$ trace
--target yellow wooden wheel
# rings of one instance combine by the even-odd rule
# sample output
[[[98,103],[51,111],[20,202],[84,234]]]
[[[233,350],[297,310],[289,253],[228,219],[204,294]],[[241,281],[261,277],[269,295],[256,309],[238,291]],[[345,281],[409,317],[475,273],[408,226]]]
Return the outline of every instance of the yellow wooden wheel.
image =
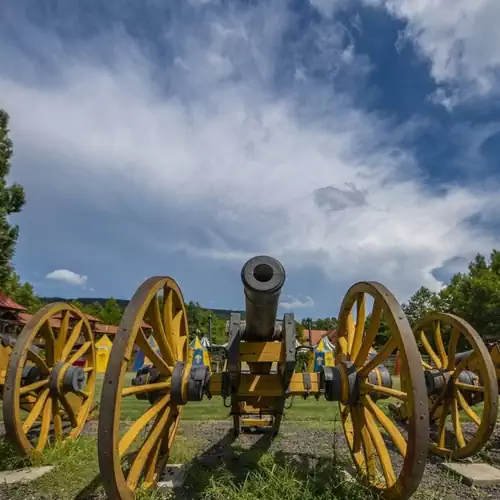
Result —
[[[433,453],[455,459],[468,457],[480,451],[493,433],[498,411],[498,384],[494,365],[487,348],[476,330],[464,320],[451,314],[434,312],[425,317],[414,329],[421,352],[427,360],[423,362],[429,399],[431,428],[430,441],[430,449]],[[464,431],[464,421],[467,421],[467,431]],[[482,414],[479,407],[475,405],[482,405]]]
[[[6,435],[22,454],[36,454],[41,452],[50,442],[76,438],[80,435],[90,411],[95,389],[95,364],[96,358],[93,334],[86,316],[76,308],[66,303],[54,303],[46,306],[33,316],[23,329],[16,342],[10,357],[3,394],[3,409]]]
[[[109,498],[123,500],[133,500],[137,488],[149,488],[155,486],[167,462],[179,423],[183,405],[173,404],[174,396],[170,388],[173,376],[180,376],[184,381],[189,374],[189,368],[176,375],[178,367],[188,361],[188,331],[187,316],[181,291],[175,281],[168,277],[154,277],[145,281],[134,295],[126,309],[114,341],[105,375],[101,400],[98,433],[98,455],[102,481]],[[122,411],[126,406],[128,398],[136,398],[144,401],[142,413],[121,436],[120,427]],[[139,349],[150,361],[134,377],[127,371],[134,356]],[[152,327],[152,336],[148,339],[147,324]]]
[[[399,304],[391,293],[382,284],[371,282],[361,282],[352,286],[344,298],[339,315],[339,325],[336,352],[336,364],[341,370],[340,405],[341,417],[347,442],[354,462],[364,483],[373,488],[386,500],[410,498],[418,486],[424,471],[427,454],[427,443],[429,430],[427,393],[418,349],[410,326]],[[376,369],[398,350],[400,355],[402,368],[408,383],[406,391],[392,385],[396,381],[385,371],[389,378],[382,378]],[[410,418],[406,428],[399,427],[392,419],[386,405],[391,399],[408,402],[410,409]],[[375,341],[383,319],[388,328],[382,346],[374,356],[369,353]],[[367,319],[367,301],[374,301],[369,323]]]

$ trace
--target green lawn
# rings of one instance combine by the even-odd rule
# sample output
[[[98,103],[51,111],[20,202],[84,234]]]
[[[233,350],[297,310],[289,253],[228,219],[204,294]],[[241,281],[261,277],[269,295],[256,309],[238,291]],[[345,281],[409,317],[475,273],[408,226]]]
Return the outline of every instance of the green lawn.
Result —
[[[317,401],[313,396],[306,399],[295,397],[292,402],[292,407],[286,411],[286,420],[301,421],[313,420],[319,422],[332,422],[337,419],[338,404],[326,401],[323,396]],[[224,407],[223,397],[215,396],[211,399],[204,398],[202,402],[191,402],[186,405],[182,414],[182,419],[199,421],[218,420],[229,418],[230,409]],[[123,421],[132,421],[137,419],[149,406],[149,402],[139,400],[133,396],[125,398],[122,402],[122,408],[121,417]],[[97,379],[96,394],[96,401],[100,401],[100,395],[102,387],[102,376]],[[133,378],[134,374],[127,374],[128,379]],[[287,406],[291,403],[287,400]]]

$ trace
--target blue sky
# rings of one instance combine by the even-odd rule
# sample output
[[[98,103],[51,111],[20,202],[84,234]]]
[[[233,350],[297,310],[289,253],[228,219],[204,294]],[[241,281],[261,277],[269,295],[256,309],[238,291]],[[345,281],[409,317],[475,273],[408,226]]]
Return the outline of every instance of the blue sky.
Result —
[[[246,259],[257,254],[275,255],[288,270],[281,310],[292,308],[298,317],[336,315],[344,293],[357,280],[378,280],[390,288],[403,303],[421,284],[437,291],[453,273],[463,269],[476,252],[487,253],[499,246],[500,54],[498,50],[500,5],[496,0],[225,1],[209,0],[125,2],[39,1],[6,0],[0,5],[0,106],[9,111],[15,151],[11,178],[26,187],[27,205],[13,220],[21,227],[15,262],[22,279],[31,281],[40,295],[130,297],[143,280],[152,275],[172,275],[179,283],[186,298],[210,307],[241,308],[243,301],[239,272]]]

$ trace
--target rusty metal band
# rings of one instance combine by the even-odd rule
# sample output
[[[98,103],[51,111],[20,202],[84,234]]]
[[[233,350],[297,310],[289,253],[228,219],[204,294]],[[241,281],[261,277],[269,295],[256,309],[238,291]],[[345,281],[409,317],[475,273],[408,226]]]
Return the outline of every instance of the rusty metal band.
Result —
[[[237,392],[239,387],[241,368],[241,364],[239,358],[239,346],[241,338],[241,315],[238,313],[232,313],[230,317],[227,362],[227,370],[229,377],[231,394]]]
[[[188,401],[202,401],[204,395],[206,394],[209,399],[212,397],[209,390],[209,385],[211,376],[208,367],[203,365],[199,365],[197,366],[192,366],[190,372],[190,376],[188,380],[187,395]]]
[[[175,365],[172,373],[171,382],[171,400],[173,404],[178,405],[183,405],[187,402],[183,400],[182,390],[182,386],[185,367],[185,363],[181,361],[177,361]]]

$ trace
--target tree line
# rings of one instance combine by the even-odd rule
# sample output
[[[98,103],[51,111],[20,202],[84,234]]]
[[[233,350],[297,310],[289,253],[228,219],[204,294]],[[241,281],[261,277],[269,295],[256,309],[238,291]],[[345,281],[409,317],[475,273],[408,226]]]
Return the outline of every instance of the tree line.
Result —
[[[456,273],[442,290],[434,293],[425,287],[420,287],[410,299],[402,307],[412,327],[431,310],[453,313],[465,319],[488,341],[500,340],[500,251],[493,249],[489,258],[478,253],[468,266],[467,271]],[[20,184],[14,182],[9,184],[7,180],[12,168],[13,144],[9,136],[9,114],[0,108],[0,289],[14,300],[25,307],[32,314],[45,304],[36,294],[30,282],[22,282],[12,263],[20,228],[9,220],[11,215],[21,212],[26,202],[24,190]],[[226,342],[227,338],[225,328],[227,317],[204,308],[197,302],[190,301],[186,304],[190,332],[192,336],[198,332],[207,335],[210,322],[213,342],[221,344]],[[117,325],[123,314],[124,302],[111,297],[104,302],[84,303],[72,301],[81,310],[98,318],[106,324]],[[320,319],[306,318],[296,323],[299,341],[304,342],[307,329],[334,330],[338,327],[338,320],[334,316]],[[379,345],[384,342],[389,332],[387,324],[382,320],[375,343]],[[372,318],[368,314],[367,327]]]

